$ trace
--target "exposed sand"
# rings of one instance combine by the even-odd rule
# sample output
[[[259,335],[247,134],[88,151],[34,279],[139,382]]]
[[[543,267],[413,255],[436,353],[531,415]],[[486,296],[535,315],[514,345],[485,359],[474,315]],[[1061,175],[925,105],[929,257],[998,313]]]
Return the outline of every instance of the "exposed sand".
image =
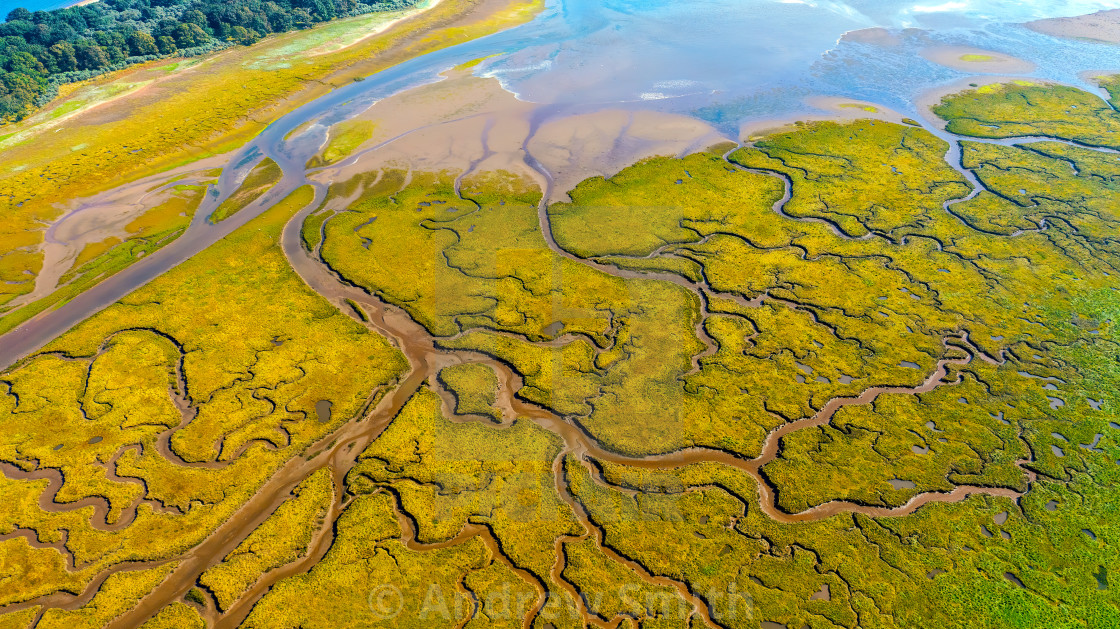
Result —
[[[47,227],[44,240],[38,248],[44,257],[42,270],[36,278],[34,290],[9,303],[16,306],[31,303],[50,294],[60,287],[59,281],[72,267],[86,246],[113,238],[124,240],[131,236],[125,227],[146,212],[171,198],[173,185],[199,184],[206,180],[199,173],[222,166],[227,156],[222,155],[205,159],[185,166],[129,183],[89,198],[74,201],[64,210],[64,214]]]
[[[904,116],[898,112],[875,103],[838,97],[819,96],[806,99],[806,104],[825,113],[799,113],[788,116],[747,122],[740,127],[740,137],[744,143],[769,135],[794,129],[800,123],[824,121],[845,121],[861,119],[873,119],[902,124]]]
[[[887,47],[900,45],[903,41],[900,37],[881,27],[873,27],[849,31],[843,34],[840,39],[842,41],[847,41],[856,43],[869,44]]]
[[[1117,59],[1118,67],[1110,70],[1102,70],[1096,69],[1083,71],[1078,74],[1079,78],[1086,83],[1096,87],[1097,93],[1106,100],[1111,100],[1111,94],[1104,88],[1100,85],[1102,80],[1117,75],[1120,71],[1120,58]]]
[[[466,71],[457,69],[446,72],[444,80],[402,92],[379,101],[351,120],[368,120],[375,123],[374,136],[343,160],[310,176],[315,181],[345,181],[357,175],[387,167],[430,172],[446,171],[470,172],[485,160],[487,169],[501,169],[533,175],[524,164],[523,143],[530,130],[529,114],[534,106],[518,100],[503,90],[495,79],[477,79]],[[350,199],[335,199],[333,209],[342,209]]]
[[[837,97],[819,96],[806,99],[806,103],[816,108],[824,110],[845,118],[869,118],[901,123],[904,116],[900,113],[884,106],[866,101]]]
[[[1112,9],[1075,17],[1043,19],[1026,23],[1026,27],[1041,33],[1057,37],[1084,39],[1113,43],[1120,43],[1120,9]]]
[[[567,193],[583,180],[595,176],[610,177],[635,161],[654,156],[679,156],[700,151],[730,139],[702,121],[684,116],[645,111],[610,110],[553,120],[543,125],[529,142],[529,150],[552,174],[554,182],[552,201],[567,200]]]
[[[941,65],[966,72],[1012,74],[1028,74],[1036,70],[1037,66],[1031,62],[997,52],[966,46],[933,46],[921,49],[920,53],[923,58]]]
[[[730,140],[705,123],[688,117],[645,111],[610,110],[549,120],[535,129],[531,121],[536,105],[519,100],[503,89],[495,78],[477,78],[464,69],[447,71],[445,80],[404,92],[379,101],[354,119],[370,120],[376,124],[375,136],[358,148],[352,156],[313,175],[318,181],[342,181],[387,165],[423,171],[445,170],[470,173],[486,170],[504,170],[528,175],[545,187],[543,178],[524,163],[530,154],[553,176],[553,200],[565,199],[568,191],[587,177],[612,175],[633,162],[654,155],[685,155]]]

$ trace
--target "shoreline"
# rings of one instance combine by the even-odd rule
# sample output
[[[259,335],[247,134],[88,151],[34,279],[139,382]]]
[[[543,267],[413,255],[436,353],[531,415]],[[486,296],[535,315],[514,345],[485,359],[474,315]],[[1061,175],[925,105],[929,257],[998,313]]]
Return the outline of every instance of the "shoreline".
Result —
[[[1031,21],[1022,24],[1027,28],[1036,32],[1055,37],[1071,39],[1081,39],[1107,43],[1120,44],[1120,9],[1111,9],[1083,15],[1070,17],[1052,18]]]
[[[961,78],[923,91],[915,95],[912,102],[918,114],[926,122],[937,129],[944,130],[948,122],[933,114],[932,109],[939,104],[945,97],[956,93],[989,85],[1018,82],[1042,85],[1058,84],[1053,81],[1041,80],[1036,78],[1012,75],[982,75]]]
[[[898,124],[905,124],[903,114],[880,104],[867,101],[836,96],[811,96],[803,100],[805,108],[787,115],[750,120],[740,125],[738,142],[745,145],[764,137],[794,130],[799,124],[822,122],[844,122],[862,119],[878,120]]]

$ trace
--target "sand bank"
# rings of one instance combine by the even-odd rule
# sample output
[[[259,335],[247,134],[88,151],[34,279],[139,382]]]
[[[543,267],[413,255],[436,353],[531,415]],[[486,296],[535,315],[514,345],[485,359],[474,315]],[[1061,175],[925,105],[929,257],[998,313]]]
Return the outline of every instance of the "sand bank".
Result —
[[[902,43],[902,38],[884,28],[878,27],[873,27],[849,31],[845,33],[841,36],[840,41],[844,41],[856,43],[867,44],[889,47],[897,46]]]
[[[930,46],[919,51],[922,57],[935,63],[958,70],[971,73],[1028,74],[1035,71],[1038,67],[1031,62],[997,52],[966,46]]]
[[[1120,43],[1120,9],[1112,9],[1075,17],[1055,18],[1039,20],[1025,23],[1026,27],[1038,32],[1057,37],[1085,39],[1114,43]]]
[[[188,185],[203,186],[215,178],[210,173],[220,167],[227,156],[219,155],[132,182],[88,198],[73,201],[63,209],[63,214],[46,227],[44,240],[38,248],[43,257],[42,269],[35,279],[35,288],[30,292],[13,300],[11,304],[18,307],[48,296],[64,284],[61,280],[75,265],[83,251],[89,246],[114,240],[122,241],[136,235],[127,228],[142,215],[172,198],[175,186]]]
[[[562,200],[578,182],[592,176],[610,176],[637,160],[657,155],[677,156],[701,150],[729,139],[704,122],[689,117],[647,111],[609,110],[561,117],[534,124],[537,107],[504,90],[496,79],[475,77],[464,68],[446,72],[444,80],[383,99],[352,120],[367,120],[374,123],[374,135],[347,158],[314,174],[316,181],[339,181],[386,166],[429,172],[447,170],[469,173],[488,170],[503,170],[522,173],[545,185],[539,173],[526,166],[526,158],[536,159],[552,175],[554,200]]]

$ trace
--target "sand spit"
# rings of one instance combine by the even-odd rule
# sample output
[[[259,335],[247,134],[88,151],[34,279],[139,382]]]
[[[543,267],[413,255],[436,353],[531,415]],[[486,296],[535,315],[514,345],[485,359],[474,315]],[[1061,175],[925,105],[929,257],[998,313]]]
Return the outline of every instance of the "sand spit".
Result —
[[[845,32],[841,37],[840,41],[874,45],[886,47],[891,47],[901,45],[902,39],[897,35],[884,28],[878,27],[872,27]]]
[[[930,46],[919,51],[922,57],[937,64],[965,72],[974,73],[1026,74],[1034,72],[1038,67],[1031,62],[997,52],[968,46]]]
[[[1113,9],[1075,17],[1055,18],[1027,22],[1025,26],[1037,32],[1057,37],[1092,40],[1113,43],[1120,43],[1120,9]]]

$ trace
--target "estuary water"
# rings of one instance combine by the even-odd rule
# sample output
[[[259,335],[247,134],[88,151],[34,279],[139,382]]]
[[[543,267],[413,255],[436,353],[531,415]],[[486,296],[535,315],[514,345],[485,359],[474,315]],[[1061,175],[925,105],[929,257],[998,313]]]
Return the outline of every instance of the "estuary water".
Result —
[[[970,74],[933,63],[918,55],[924,47],[965,46],[987,49],[1035,63],[1039,70],[1032,76],[1071,83],[1079,82],[1078,71],[1120,66],[1115,45],[1063,41],[1026,29],[1020,23],[1040,18],[1080,15],[1110,7],[1106,3],[1090,1],[1016,2],[1001,0],[928,0],[923,3],[871,0],[849,2],[802,0],[561,0],[525,30],[535,31],[542,40],[486,63],[480,71],[498,77],[506,87],[529,101],[570,104],[669,101],[655,106],[680,112],[692,111],[712,122],[728,126],[745,118],[771,116],[801,109],[806,95],[827,95],[870,100],[899,109],[906,108],[914,92]],[[872,43],[843,35],[867,29],[887,29]]]
[[[77,0],[0,0],[0,20],[4,17],[12,10],[16,8],[25,8],[31,11],[50,10],[68,7],[75,4]]]
[[[804,99],[815,95],[867,100],[904,112],[913,112],[913,98],[920,92],[982,71],[947,68],[921,56],[922,49],[952,46],[989,50],[1032,63],[1037,68],[1025,76],[1089,87],[1078,73],[1089,70],[1120,70],[1120,46],[1055,38],[1026,29],[1021,23],[1037,19],[1080,15],[1115,7],[1115,3],[1093,0],[921,0],[914,2],[878,0],[547,0],[546,11],[526,25],[425,56],[377,75],[343,96],[320,99],[318,116],[344,101],[367,105],[392,90],[429,81],[454,64],[494,55],[478,67],[477,74],[494,77],[521,99],[553,106],[554,112],[611,106],[640,107],[691,114],[730,132],[744,121],[813,111]],[[74,0],[0,0],[0,16],[17,5],[33,9],[57,8]],[[344,117],[349,110],[336,112],[331,118]]]
[[[540,116],[555,116],[610,107],[639,108],[692,115],[708,122],[735,138],[742,122],[818,112],[807,101],[816,96],[866,100],[918,118],[915,99],[924,92],[973,75],[1010,73],[977,64],[975,68],[954,69],[925,58],[922,51],[963,47],[990,51],[1025,62],[1013,76],[1061,82],[1097,91],[1082,75],[1085,71],[1120,70],[1120,45],[1082,40],[1059,39],[1030,30],[1021,23],[1037,19],[1081,15],[1112,7],[1109,3],[1092,0],[1021,2],[1006,0],[926,0],[919,3],[876,0],[549,0],[543,13],[526,25],[420,57],[329,95],[278,121],[261,139],[273,144],[311,118],[322,121],[283,147],[301,162],[320,144],[324,125],[349,117],[391,92],[437,79],[439,73],[455,65],[487,56],[474,73],[495,78],[520,99],[543,105]]]

